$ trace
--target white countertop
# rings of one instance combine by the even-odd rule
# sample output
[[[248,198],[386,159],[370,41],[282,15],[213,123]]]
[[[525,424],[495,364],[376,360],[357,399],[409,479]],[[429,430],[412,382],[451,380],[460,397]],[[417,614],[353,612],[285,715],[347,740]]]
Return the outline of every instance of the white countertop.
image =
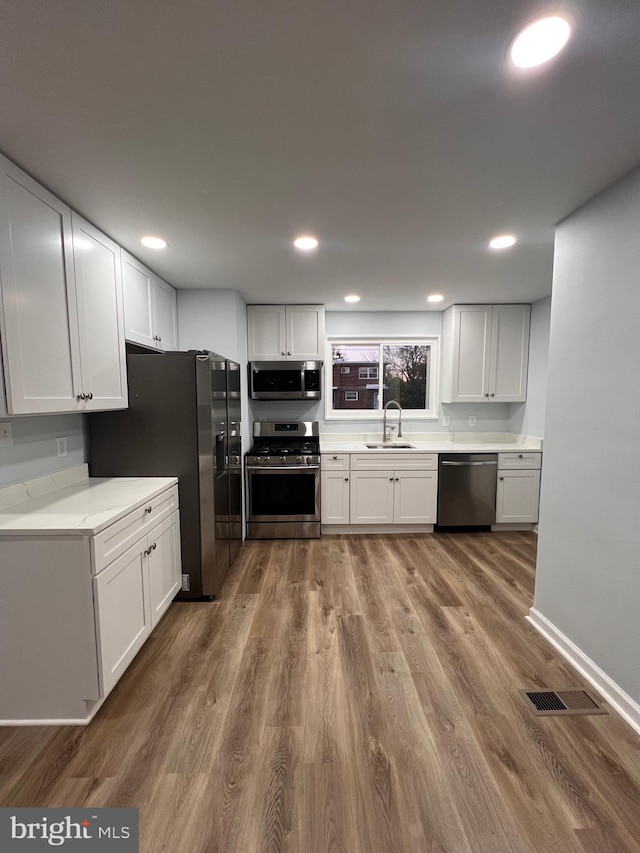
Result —
[[[321,438],[321,453],[362,453],[373,454],[392,451],[395,455],[404,453],[409,454],[417,452],[440,453],[504,453],[541,452],[541,448],[518,442],[504,442],[480,441],[476,442],[450,441],[437,441],[413,440],[410,436],[405,439],[400,439],[395,443],[407,443],[412,445],[412,449],[394,449],[391,441],[387,447],[374,449],[368,448],[365,441],[332,441]]]
[[[63,535],[78,534],[92,536],[178,482],[176,477],[134,477],[128,478],[86,478],[65,487],[11,506],[0,507],[0,536],[20,535]]]

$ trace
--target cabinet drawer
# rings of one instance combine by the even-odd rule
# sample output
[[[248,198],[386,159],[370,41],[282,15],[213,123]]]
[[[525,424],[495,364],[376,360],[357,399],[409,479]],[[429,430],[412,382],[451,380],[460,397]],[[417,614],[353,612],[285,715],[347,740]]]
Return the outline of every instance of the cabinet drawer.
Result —
[[[522,452],[520,453],[498,453],[498,468],[502,470],[527,469],[541,469],[541,452]]]
[[[356,471],[360,470],[379,471],[383,470],[402,471],[437,470],[438,466],[438,454],[433,454],[397,451],[383,452],[373,451],[369,454],[351,454],[351,470]]]
[[[350,458],[350,454],[341,453],[337,454],[325,453],[321,453],[321,466],[323,470],[349,470]]]
[[[119,556],[139,539],[178,508],[178,487],[174,486],[153,498],[104,530],[91,539],[92,555],[92,568],[93,574],[97,574]]]

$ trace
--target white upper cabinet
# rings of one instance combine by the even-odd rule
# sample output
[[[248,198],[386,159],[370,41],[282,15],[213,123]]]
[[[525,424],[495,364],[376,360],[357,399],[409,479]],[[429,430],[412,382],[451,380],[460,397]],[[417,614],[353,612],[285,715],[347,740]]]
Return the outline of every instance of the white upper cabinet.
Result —
[[[159,278],[132,256],[123,250],[122,255],[122,271],[124,294],[125,334],[126,340],[145,347],[164,350],[178,350],[177,319],[177,302],[175,290]]]
[[[0,270],[1,304],[0,321],[8,413],[14,415],[82,410],[79,342],[76,312],[76,295],[72,243],[71,212],[69,208],[4,158],[0,158]]]
[[[177,301],[177,297],[175,289],[159,278],[154,275],[153,280],[153,307],[154,327],[157,338],[156,347],[158,344],[163,351],[176,351],[178,346]]]
[[[503,305],[457,305],[445,310],[443,320],[442,374],[442,402],[523,402],[526,398],[529,339],[530,305],[521,304]]]
[[[81,386],[85,411],[127,408],[127,387],[122,284],[121,276],[120,247],[76,214],[72,213],[74,264],[76,283],[77,307],[80,348]]]
[[[324,305],[248,305],[247,310],[248,334],[248,361],[315,360],[323,361],[324,356],[325,326]]]

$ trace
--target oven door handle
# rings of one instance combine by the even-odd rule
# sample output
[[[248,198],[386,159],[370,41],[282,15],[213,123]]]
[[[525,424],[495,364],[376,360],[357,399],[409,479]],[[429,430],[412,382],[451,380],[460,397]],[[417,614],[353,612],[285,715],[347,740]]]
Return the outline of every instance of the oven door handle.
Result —
[[[283,472],[293,472],[316,471],[320,470],[320,465],[283,466],[256,466],[248,465],[246,467],[247,471],[264,473],[268,473],[272,471]]]

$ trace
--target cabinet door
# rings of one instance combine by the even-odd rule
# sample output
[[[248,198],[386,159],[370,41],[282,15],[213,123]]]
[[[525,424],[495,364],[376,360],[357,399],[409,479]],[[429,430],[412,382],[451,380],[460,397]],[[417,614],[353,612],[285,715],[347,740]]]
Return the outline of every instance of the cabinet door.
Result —
[[[181,585],[181,567],[179,521],[179,513],[176,511],[167,519],[151,531],[148,536],[148,581],[151,616],[151,628],[155,627],[161,617],[168,608]]]
[[[496,523],[534,523],[538,521],[538,514],[540,483],[540,470],[499,470],[498,475],[496,507]]]
[[[153,278],[151,272],[147,269],[134,258],[123,251],[122,256],[122,274],[124,298],[125,336],[127,341],[148,347],[159,348],[154,337],[153,300]]]
[[[496,402],[520,402],[526,400],[529,343],[530,305],[493,305],[491,340],[491,358],[489,392],[490,400]]]
[[[350,496],[349,470],[340,472],[333,471],[322,473],[321,492],[321,524],[349,524],[350,514],[349,500]]]
[[[248,305],[247,310],[248,336],[248,361],[273,361],[286,360],[287,356],[285,312],[285,307],[278,305]]]
[[[421,523],[436,524],[437,496],[437,471],[399,471],[394,474],[394,523],[414,524]]]
[[[8,414],[23,414],[76,411],[83,408],[77,396],[81,392],[79,348],[70,209],[7,160],[0,158],[0,272],[1,290],[0,335],[2,342]]]
[[[101,697],[107,695],[127,668],[151,631],[151,613],[146,585],[147,559],[145,552],[148,540],[144,537],[94,578],[94,604],[96,620]]]
[[[491,333],[492,309],[490,305],[455,306],[455,322],[453,338],[453,402],[486,402],[489,398],[490,337]]]
[[[127,390],[120,247],[73,212],[72,216],[74,263],[75,270],[82,385],[82,393],[91,397],[84,401],[85,410],[101,410],[127,407]]]
[[[286,307],[286,320],[287,358],[299,360],[324,360],[325,321],[324,306],[316,305],[291,305]]]
[[[352,524],[388,524],[393,523],[394,506],[394,475],[392,471],[361,471],[350,474],[350,518]]]
[[[154,336],[156,336],[156,346],[160,346],[165,351],[174,351],[178,349],[177,299],[175,289],[154,275],[153,280],[153,298]]]

